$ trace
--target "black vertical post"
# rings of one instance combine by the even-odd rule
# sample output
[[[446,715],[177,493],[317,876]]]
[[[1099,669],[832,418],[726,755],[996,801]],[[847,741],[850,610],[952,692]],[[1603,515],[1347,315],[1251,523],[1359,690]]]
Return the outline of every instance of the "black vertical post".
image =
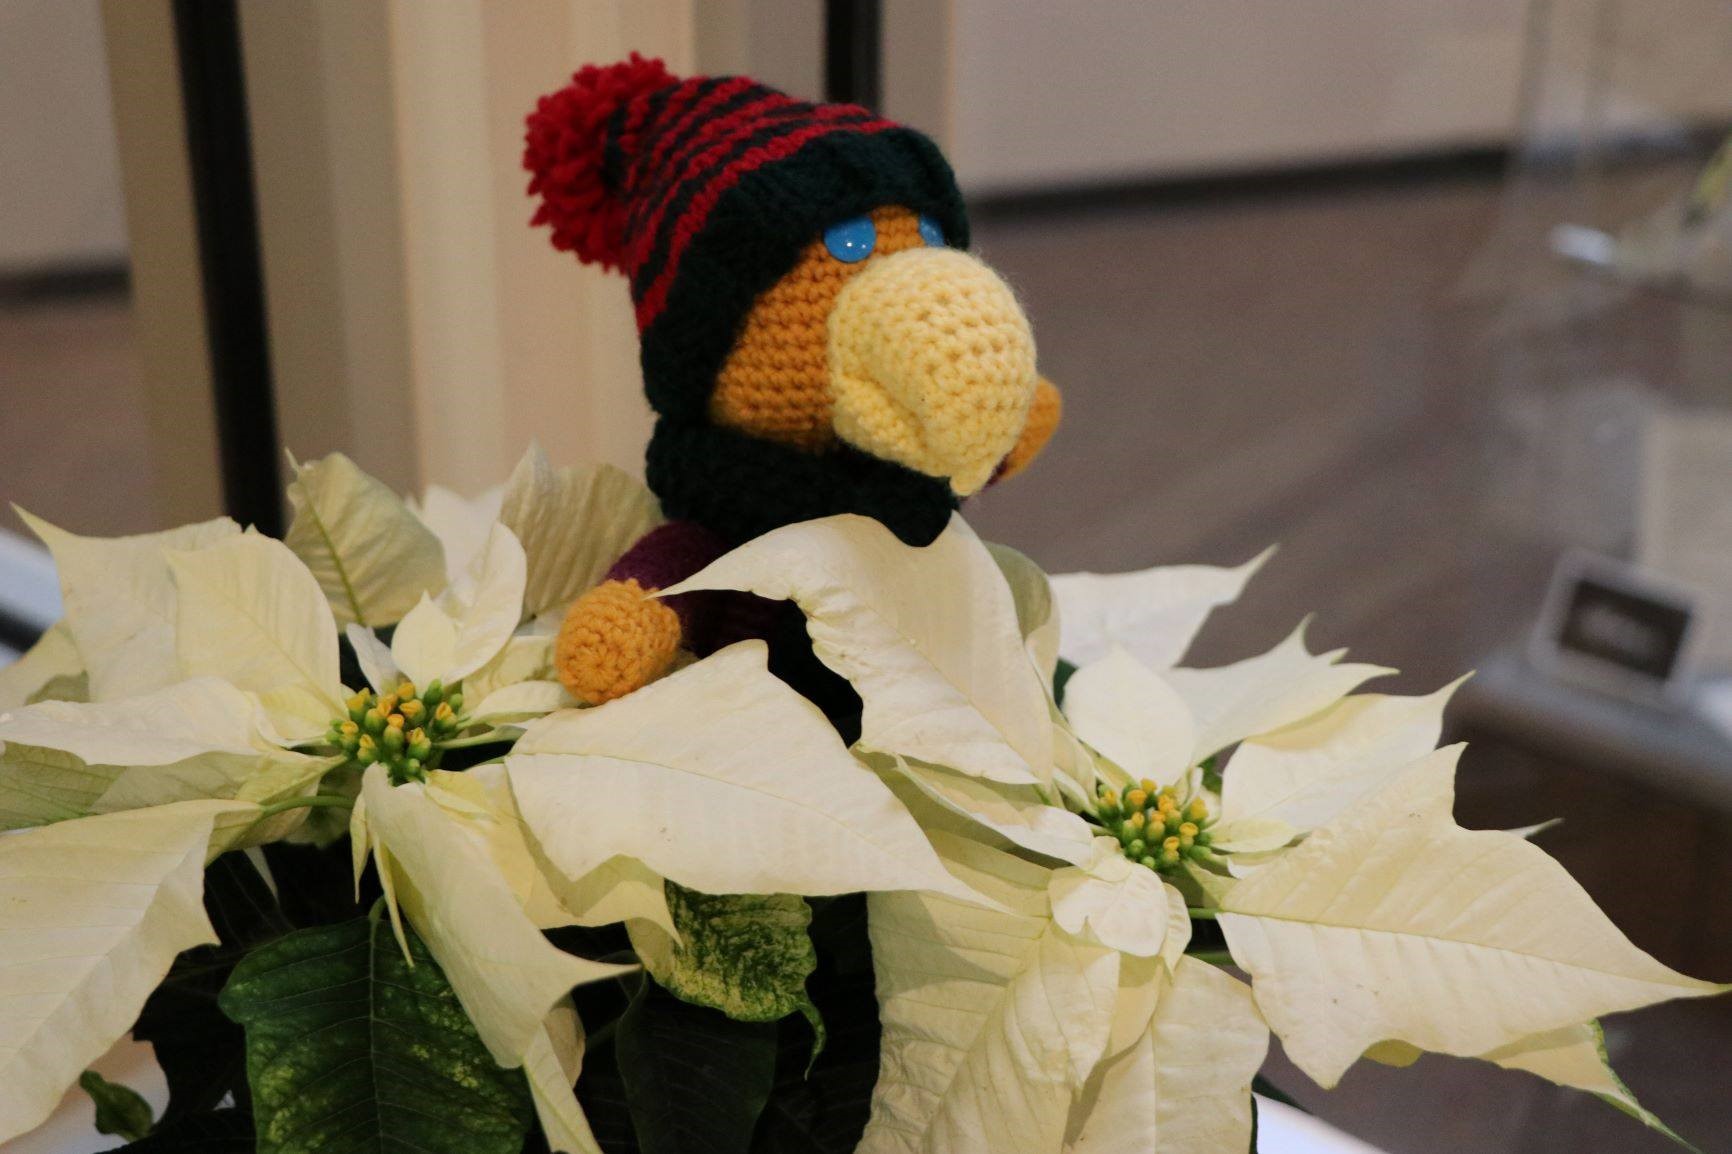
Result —
[[[282,493],[239,18],[236,0],[174,0],[173,10],[197,229],[222,481],[228,514],[275,536],[282,532]]]
[[[825,0],[825,96],[828,101],[858,104],[876,110],[880,107],[882,89],[881,45],[882,37],[882,16],[880,0]]]

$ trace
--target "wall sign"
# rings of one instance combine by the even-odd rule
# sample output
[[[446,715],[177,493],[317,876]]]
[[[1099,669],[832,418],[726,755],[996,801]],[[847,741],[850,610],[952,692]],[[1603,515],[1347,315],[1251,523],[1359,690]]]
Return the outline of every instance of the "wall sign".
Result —
[[[1689,589],[1615,559],[1574,550],[1560,558],[1529,648],[1536,665],[1557,677],[1649,703],[1677,701],[1686,690],[1698,621],[1697,600]]]

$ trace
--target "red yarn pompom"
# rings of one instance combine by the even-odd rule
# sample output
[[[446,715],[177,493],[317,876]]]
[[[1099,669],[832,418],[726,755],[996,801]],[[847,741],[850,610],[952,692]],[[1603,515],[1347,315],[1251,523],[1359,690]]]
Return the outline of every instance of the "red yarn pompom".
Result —
[[[575,253],[583,263],[599,263],[610,269],[622,268],[627,205],[607,187],[603,170],[607,123],[616,111],[631,101],[677,82],[659,59],[646,59],[634,52],[627,60],[605,66],[587,66],[576,73],[568,86],[541,98],[528,118],[523,166],[533,174],[527,192],[542,199],[531,223],[551,225],[554,247]],[[618,142],[629,154],[635,142],[628,137]]]

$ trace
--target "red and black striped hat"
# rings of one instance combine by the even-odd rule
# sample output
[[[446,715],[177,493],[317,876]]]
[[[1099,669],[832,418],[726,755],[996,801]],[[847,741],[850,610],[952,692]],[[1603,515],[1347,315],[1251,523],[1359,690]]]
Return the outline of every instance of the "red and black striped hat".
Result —
[[[529,117],[524,165],[533,175],[528,192],[542,199],[533,223],[551,225],[554,247],[628,274],[640,332],[646,388],[652,405],[667,418],[702,418],[713,382],[753,302],[795,264],[802,249],[832,224],[895,203],[935,218],[954,247],[967,246],[967,222],[953,173],[930,139],[856,105],[812,105],[741,77],[679,79],[635,53],[626,62],[582,68],[566,87],[541,99]]]

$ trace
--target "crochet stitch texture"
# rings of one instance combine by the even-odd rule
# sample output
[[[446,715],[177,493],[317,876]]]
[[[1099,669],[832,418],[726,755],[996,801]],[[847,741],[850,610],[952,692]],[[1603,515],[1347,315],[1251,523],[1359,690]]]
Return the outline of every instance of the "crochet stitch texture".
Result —
[[[583,594],[566,615],[555,645],[555,670],[566,690],[581,701],[597,705],[619,697],[667,673],[677,655],[681,639],[680,621],[673,608],[649,597],[635,579],[605,582]]]
[[[659,416],[646,458],[646,478],[671,522],[635,543],[602,584],[570,607],[555,648],[558,676],[572,695],[592,704],[612,699],[666,672],[680,647],[699,655],[747,635],[771,639],[771,668],[820,705],[844,733],[859,699],[812,657],[798,614],[740,594],[694,594],[661,602],[651,597],[738,544],[789,523],[847,513],[873,517],[910,545],[926,545],[941,533],[963,496],[1027,463],[1057,420],[1056,390],[1037,384],[1034,343],[1026,319],[1003,281],[967,252],[968,224],[953,174],[930,140],[856,105],[811,105],[740,77],[681,79],[636,55],[613,65],[584,68],[529,116],[524,162],[554,247],[626,274],[636,310],[646,395]]]

